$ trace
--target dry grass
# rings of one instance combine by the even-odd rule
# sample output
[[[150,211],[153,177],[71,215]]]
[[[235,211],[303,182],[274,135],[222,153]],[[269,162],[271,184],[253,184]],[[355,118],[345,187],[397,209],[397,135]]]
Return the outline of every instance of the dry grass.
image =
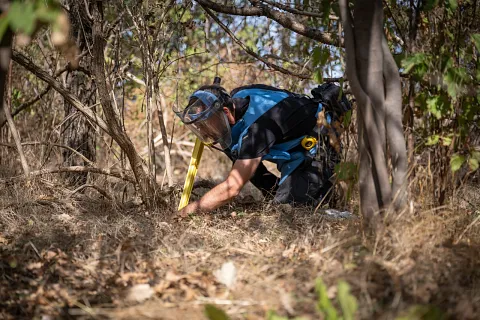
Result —
[[[391,319],[417,304],[436,306],[453,318],[474,319],[480,311],[480,224],[472,224],[475,218],[473,206],[478,206],[478,197],[470,196],[468,205],[434,210],[418,210],[395,218],[383,229],[373,235],[362,232],[361,219],[346,221],[330,221],[320,214],[312,215],[311,210],[291,210],[287,207],[237,205],[214,216],[179,222],[168,218],[174,209],[166,208],[161,212],[147,214],[137,206],[116,204],[100,199],[95,192],[69,197],[56,186],[41,180],[28,185],[16,184],[0,189],[0,319],[36,318],[41,319],[61,318],[168,319],[202,319],[205,302],[218,303],[235,319],[264,319],[266,312],[272,309],[283,315],[316,319],[320,317],[315,308],[314,280],[320,276],[329,287],[329,294],[335,295],[335,285],[339,279],[348,280],[359,303],[358,319]],[[213,272],[227,261],[232,261],[239,271],[235,288],[228,290],[214,279]],[[132,285],[148,282],[155,292],[151,299],[142,303],[129,303],[125,297]],[[478,189],[464,192],[478,195]]]

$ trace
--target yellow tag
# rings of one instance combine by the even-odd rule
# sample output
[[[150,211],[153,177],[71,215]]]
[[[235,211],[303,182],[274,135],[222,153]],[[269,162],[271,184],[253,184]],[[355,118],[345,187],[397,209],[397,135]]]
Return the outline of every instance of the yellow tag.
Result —
[[[316,144],[317,143],[317,139],[313,137],[307,136],[302,139],[301,144],[304,149],[309,150],[313,148]]]

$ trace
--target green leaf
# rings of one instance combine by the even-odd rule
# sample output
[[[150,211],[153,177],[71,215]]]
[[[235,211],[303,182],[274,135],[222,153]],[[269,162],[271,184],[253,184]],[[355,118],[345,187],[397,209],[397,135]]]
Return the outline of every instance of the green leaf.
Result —
[[[406,57],[402,60],[401,65],[405,70],[406,73],[410,72],[412,68],[413,68],[420,63],[424,61],[425,57],[426,56],[422,53],[418,53],[408,57]]]
[[[478,52],[480,52],[480,34],[476,33],[478,34],[472,34],[472,40]]]
[[[208,304],[205,307],[205,313],[206,317],[210,320],[228,320],[230,319],[226,313],[222,310],[212,305]]]
[[[320,60],[320,65],[324,66],[325,65],[326,65],[330,56],[330,52],[328,48],[322,48],[322,52]]]
[[[448,100],[443,96],[433,96],[426,99],[426,103],[427,111],[431,113],[436,119],[440,119],[443,117],[448,115],[451,110],[451,106]]]
[[[42,5],[36,10],[35,14],[37,19],[43,22],[47,23],[51,23],[55,22],[57,18],[61,11],[60,11],[58,7]]]
[[[324,24],[328,23],[329,19],[329,17],[331,6],[332,1],[328,0],[322,0],[321,5],[322,3],[322,8],[323,16],[322,21]]]
[[[446,319],[445,315],[437,307],[426,305],[414,305],[405,312],[403,316],[395,318],[398,320],[441,320]]]
[[[468,74],[465,68],[455,67],[447,68],[444,79],[444,82],[447,86],[447,94],[455,100],[460,90],[464,83],[468,82],[469,78]]]
[[[396,63],[399,69],[402,65],[402,62],[405,58],[406,57],[405,52],[402,52],[398,54],[393,54],[393,57]]]
[[[337,313],[329,298],[328,298],[326,285],[323,282],[319,277],[316,281],[315,289],[317,293],[318,297],[317,307],[324,316],[325,320],[337,320],[338,318]]]
[[[341,16],[339,4],[338,2],[334,2],[331,4],[331,8],[335,15],[339,17]]]
[[[473,158],[479,161],[480,161],[480,151],[472,151],[470,155]]]
[[[468,162],[469,166],[471,170],[472,171],[476,171],[479,167],[479,160],[476,159],[471,157]]]
[[[7,29],[9,24],[8,15],[1,17],[0,20],[0,40],[2,39]]]
[[[323,81],[323,69],[321,68],[317,68],[314,72],[313,76],[314,80],[318,83],[322,83]]]
[[[30,2],[26,2],[14,1],[10,6],[8,13],[10,24],[12,28],[15,32],[22,32],[30,36],[33,32],[35,27],[36,17],[35,19],[34,3]]]
[[[267,314],[266,320],[288,320],[288,318],[287,317],[283,317],[278,315],[274,311],[270,310]]]
[[[465,160],[465,156],[457,154],[453,154],[455,155],[452,155],[450,162],[451,171],[454,172],[458,171],[462,166],[466,159]]]
[[[343,320],[353,320],[356,312],[358,308],[358,304],[357,300],[350,292],[350,287],[347,282],[341,280],[338,284],[338,300],[342,309],[343,315]]]
[[[430,62],[430,57],[426,55],[423,53],[417,53],[410,56],[406,57],[402,60],[401,65],[405,72],[407,73],[411,73],[417,76],[418,77],[423,77],[428,70],[429,60]]]
[[[320,46],[316,46],[313,50],[312,55],[312,63],[314,67],[318,66],[322,66],[326,64],[328,61],[329,56],[330,58],[330,51],[326,48]]]
[[[457,0],[448,0],[449,8],[452,10],[450,11],[454,11],[458,8],[458,4]]]
[[[302,320],[306,320],[305,318],[301,317],[296,317],[292,319],[287,317],[279,316],[275,311],[271,310],[267,312],[266,320]]]
[[[450,146],[453,140],[452,136],[443,136],[442,139],[442,145],[445,146]]]
[[[452,57],[443,55],[441,58],[441,63],[440,70],[444,71],[452,67],[453,65],[453,59]]]
[[[313,66],[317,66],[319,64],[321,55],[321,47],[317,46],[315,47],[314,47],[313,51],[311,55],[312,55],[312,62]]]
[[[435,145],[439,142],[440,136],[438,135],[432,135],[427,138],[427,143],[426,141],[425,145],[430,146]]]
[[[343,116],[343,125],[346,129],[350,124],[352,119],[352,110],[350,110],[346,112]]]

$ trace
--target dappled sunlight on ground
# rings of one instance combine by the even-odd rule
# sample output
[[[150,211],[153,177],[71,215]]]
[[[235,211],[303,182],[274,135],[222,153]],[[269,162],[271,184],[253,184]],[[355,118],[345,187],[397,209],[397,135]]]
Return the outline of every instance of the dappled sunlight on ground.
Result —
[[[164,208],[162,212],[148,213],[131,204],[112,204],[93,196],[77,195],[71,199],[49,191],[47,185],[29,189],[24,186],[9,186],[3,192],[0,203],[0,246],[1,263],[0,292],[1,318],[40,318],[47,315],[53,318],[70,315],[81,318],[146,319],[202,319],[204,304],[216,304],[235,319],[264,319],[267,311],[274,310],[285,316],[303,316],[308,319],[319,319],[316,307],[315,279],[321,277],[328,287],[329,296],[335,297],[337,280],[346,279],[359,302],[358,318],[368,319],[375,318],[390,319],[415,305],[434,305],[455,318],[474,319],[480,304],[480,249],[479,226],[473,225],[464,232],[473,219],[473,214],[455,212],[448,208],[405,214],[374,235],[362,231],[361,219],[331,220],[320,212],[313,214],[311,209],[293,209],[289,206],[249,205],[234,204],[227,209],[210,216],[178,221],[171,219],[172,209]],[[236,267],[236,278],[230,290],[215,277],[215,272],[228,260]],[[15,194],[7,203],[5,193]],[[19,193],[20,188],[31,191]]]

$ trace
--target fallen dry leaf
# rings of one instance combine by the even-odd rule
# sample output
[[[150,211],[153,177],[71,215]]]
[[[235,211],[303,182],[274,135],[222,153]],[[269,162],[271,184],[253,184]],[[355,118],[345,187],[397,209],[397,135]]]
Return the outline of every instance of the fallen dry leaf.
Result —
[[[154,295],[155,292],[149,284],[138,284],[136,285],[135,285],[129,289],[127,294],[126,299],[129,302],[137,302],[139,303],[144,301],[150,298]]]
[[[237,275],[237,271],[235,265],[230,261],[225,263],[224,263],[221,268],[217,270],[213,273],[218,282],[219,282],[225,285],[228,289],[232,289],[235,283]]]

